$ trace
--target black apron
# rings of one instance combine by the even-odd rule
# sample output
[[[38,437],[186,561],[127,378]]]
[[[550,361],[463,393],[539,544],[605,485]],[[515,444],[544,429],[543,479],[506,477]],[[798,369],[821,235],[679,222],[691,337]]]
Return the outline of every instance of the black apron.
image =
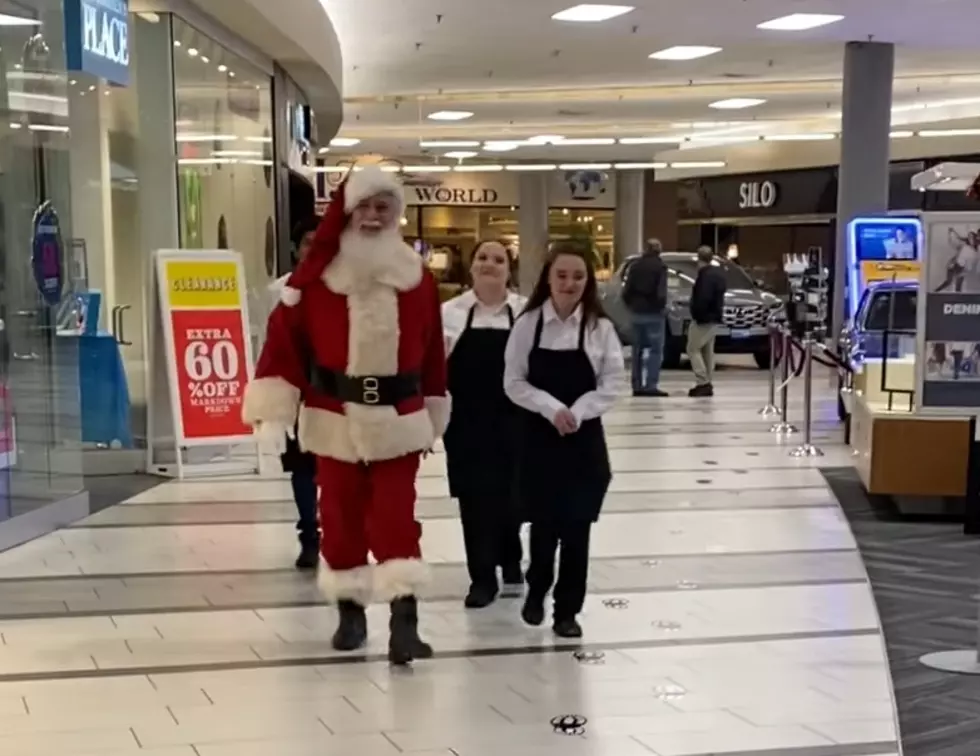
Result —
[[[520,511],[524,519],[532,523],[540,521],[564,521],[595,522],[598,518],[612,475],[602,424],[599,418],[584,421],[573,435],[561,436],[550,420],[535,412],[520,409],[520,419],[517,482]],[[596,389],[598,380],[585,348],[586,317],[583,313],[577,350],[550,350],[539,347],[544,315],[539,314],[532,348],[529,355],[527,380],[534,387],[548,393],[570,409],[581,396]]]
[[[450,495],[454,497],[481,497],[498,499],[504,507],[512,502],[514,451],[514,428],[517,408],[506,396],[503,389],[504,355],[510,330],[491,328],[471,328],[476,305],[469,312],[464,330],[455,344],[448,361],[448,389],[452,403],[450,422],[444,435]],[[515,319],[511,306],[506,306],[511,327]]]

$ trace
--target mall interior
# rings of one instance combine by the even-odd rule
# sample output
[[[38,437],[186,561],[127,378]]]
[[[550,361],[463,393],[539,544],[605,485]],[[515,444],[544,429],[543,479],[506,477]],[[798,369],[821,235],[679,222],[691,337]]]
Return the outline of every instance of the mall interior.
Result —
[[[975,756],[980,750],[978,604],[980,509],[980,67],[976,55],[980,5],[970,0],[745,0],[576,5],[574,0],[0,0],[0,732],[2,756],[398,756]],[[625,365],[614,406],[601,419],[612,478],[590,537],[582,638],[568,639],[522,620],[524,586],[480,609],[468,607],[468,548],[442,442],[425,451],[414,487],[428,580],[418,591],[418,628],[435,653],[406,667],[389,664],[389,606],[368,604],[366,645],[351,654],[333,647],[338,608],[324,588],[330,569],[295,570],[297,503],[277,454],[242,423],[240,386],[251,382],[281,281],[298,259],[294,228],[325,213],[342,182],[377,167],[404,187],[401,232],[447,301],[470,292],[477,245],[498,240],[509,251],[512,288],[529,295],[555,247],[574,245],[595,269],[599,300],[622,342]],[[630,392],[633,322],[623,294],[628,268],[659,239],[667,274],[660,398]],[[694,398],[686,349],[699,248],[707,247],[727,281],[712,397]],[[208,383],[191,339],[220,334],[204,365],[225,383]],[[222,396],[223,420],[198,408]],[[521,532],[526,571],[532,525]]]

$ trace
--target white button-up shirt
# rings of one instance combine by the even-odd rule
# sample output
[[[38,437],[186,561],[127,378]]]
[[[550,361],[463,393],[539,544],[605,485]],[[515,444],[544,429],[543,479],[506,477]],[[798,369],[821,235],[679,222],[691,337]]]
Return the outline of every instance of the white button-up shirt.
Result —
[[[505,330],[510,329],[511,323],[507,310],[509,304],[515,321],[523,310],[526,303],[526,298],[514,292],[508,292],[506,300],[498,305],[490,306],[485,305],[478,300],[473,290],[469,290],[442,304],[442,316],[447,358],[449,356],[465,329],[470,310],[473,309],[473,320],[471,327],[477,329],[487,328]]]
[[[539,348],[554,350],[574,350],[578,348],[580,326],[583,315],[581,305],[564,322],[559,318],[549,299],[543,307],[529,312],[515,323],[507,345],[505,356],[504,388],[507,395],[518,406],[541,415],[549,421],[565,406],[550,394],[531,385],[528,381],[528,357],[534,345],[534,336],[540,314],[544,312]],[[599,417],[612,408],[624,385],[624,362],[621,344],[611,321],[601,317],[595,325],[586,325],[584,348],[596,374],[598,388],[583,395],[569,408],[579,423]]]

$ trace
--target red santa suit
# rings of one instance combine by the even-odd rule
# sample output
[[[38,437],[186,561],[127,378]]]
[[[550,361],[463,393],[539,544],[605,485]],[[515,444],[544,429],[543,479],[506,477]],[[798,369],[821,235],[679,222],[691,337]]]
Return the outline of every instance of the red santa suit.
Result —
[[[450,414],[438,286],[417,252],[403,241],[396,225],[404,208],[401,186],[393,175],[374,167],[352,173],[336,193],[318,230],[311,250],[283,288],[282,302],[270,316],[266,343],[244,398],[243,417],[252,426],[291,427],[298,413],[298,438],[301,448],[318,456],[319,505],[322,533],[321,551],[327,566],[319,580],[328,598],[340,603],[342,631],[349,620],[348,639],[334,637],[337,648],[359,647],[364,641],[363,613],[351,620],[351,615],[373,599],[395,602],[413,598],[427,577],[420,550],[421,527],[414,518],[415,483],[422,451],[428,450],[445,429]],[[381,194],[390,195],[396,204],[395,227],[376,239],[349,227],[350,213],[361,201]],[[396,605],[392,603],[394,639]]]

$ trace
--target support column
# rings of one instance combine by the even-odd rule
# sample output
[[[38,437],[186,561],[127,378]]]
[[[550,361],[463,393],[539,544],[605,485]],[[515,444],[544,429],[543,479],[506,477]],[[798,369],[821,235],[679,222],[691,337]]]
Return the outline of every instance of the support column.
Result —
[[[643,247],[644,213],[644,172],[640,170],[620,170],[615,173],[616,201],[614,220],[614,267],[618,267],[629,256],[641,254]]]
[[[846,252],[847,225],[854,218],[864,214],[885,212],[888,208],[889,156],[894,65],[894,45],[885,43],[851,42],[846,45],[843,64],[842,127],[837,207],[837,224],[832,331],[834,338],[839,333],[845,318]]]
[[[519,182],[519,198],[518,221],[519,243],[519,289],[522,294],[528,295],[534,287],[547,254],[549,238],[549,210],[548,187],[550,174],[541,172],[520,173]]]
[[[655,170],[644,170],[644,200],[643,239],[657,238],[661,241],[665,250],[679,250],[677,181],[656,181]]]

